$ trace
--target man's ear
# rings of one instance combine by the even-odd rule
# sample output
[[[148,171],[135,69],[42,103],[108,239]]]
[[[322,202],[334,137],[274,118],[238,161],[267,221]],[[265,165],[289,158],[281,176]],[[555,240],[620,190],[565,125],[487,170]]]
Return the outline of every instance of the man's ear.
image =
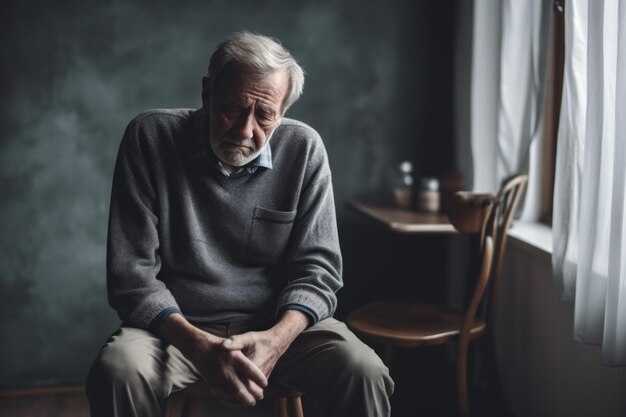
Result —
[[[202,101],[203,107],[207,110],[209,110],[210,96],[210,88],[211,82],[209,77],[205,76],[203,76],[202,81]]]

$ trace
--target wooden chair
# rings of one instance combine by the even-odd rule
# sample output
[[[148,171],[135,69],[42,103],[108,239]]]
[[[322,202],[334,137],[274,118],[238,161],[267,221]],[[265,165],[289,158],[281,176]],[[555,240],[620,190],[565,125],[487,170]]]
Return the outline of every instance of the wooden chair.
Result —
[[[522,197],[528,180],[528,175],[522,174],[518,174],[505,179],[497,195],[498,205],[492,214],[493,218],[489,225],[492,229],[487,232],[494,236],[494,264],[492,268],[493,282],[491,288],[491,294],[489,308],[490,320],[494,319],[497,289],[503,259],[508,238],[508,233]]]
[[[463,313],[442,306],[417,304],[404,302],[380,302],[367,305],[356,310],[349,315],[347,322],[349,327],[359,336],[366,340],[384,344],[384,360],[391,369],[392,352],[395,347],[411,348],[421,346],[439,345],[453,341],[458,341],[457,358],[457,391],[460,416],[468,416],[467,360],[469,343],[486,332],[486,321],[476,316],[478,309],[488,284],[492,267],[494,247],[493,241],[494,223],[496,218],[492,213],[498,202],[496,195],[459,192],[453,198],[449,213],[450,221],[459,232],[472,234],[479,244],[479,264],[477,281],[468,307]]]
[[[195,400],[205,398],[212,398],[207,386],[204,382],[198,382],[180,391],[172,394],[166,401],[164,413],[164,417],[178,417],[191,416],[195,415],[194,411]],[[301,399],[302,394],[289,388],[275,384],[271,384],[264,392],[264,399],[269,400],[275,400],[275,417],[304,417]]]
[[[527,184],[528,176],[521,174],[505,179],[492,204],[480,205],[481,200],[491,200],[492,197],[468,193],[456,193],[448,218],[458,231],[466,233],[476,233],[480,230],[479,240],[482,246],[481,267],[478,280],[468,307],[464,314],[437,306],[424,306],[401,303],[378,303],[357,310],[348,318],[348,324],[358,334],[365,338],[381,342],[385,345],[384,361],[391,366],[393,348],[441,344],[457,339],[459,343],[457,354],[457,389],[460,415],[467,416],[469,412],[467,385],[467,351],[469,342],[486,333],[488,336],[482,346],[484,352],[487,377],[497,394],[501,396],[501,388],[495,353],[493,334],[490,330],[495,319],[497,288],[509,230]],[[483,287],[487,237],[491,238],[493,249],[490,272]],[[476,318],[477,310],[490,279],[490,296],[483,315],[487,320]],[[398,329],[417,334],[409,344],[394,337],[392,329]],[[370,334],[382,331],[386,326],[389,333],[382,337]],[[369,329],[367,325],[378,320],[378,329]],[[410,320],[406,310],[413,310]]]
[[[497,362],[493,328],[496,321],[496,309],[498,289],[507,240],[509,231],[525,190],[528,180],[528,175],[518,174],[505,179],[497,195],[498,207],[492,211],[492,218],[489,223],[490,230],[486,232],[494,237],[494,254],[491,284],[489,290],[489,302],[485,307],[483,314],[490,324],[486,335],[481,342],[480,348],[482,352],[484,373],[483,384],[486,390],[493,393],[498,398],[503,398],[502,387]]]

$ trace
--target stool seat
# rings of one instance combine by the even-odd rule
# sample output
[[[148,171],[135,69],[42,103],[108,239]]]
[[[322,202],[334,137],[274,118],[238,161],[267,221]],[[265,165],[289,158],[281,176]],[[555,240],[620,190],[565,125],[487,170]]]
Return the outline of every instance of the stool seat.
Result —
[[[193,404],[192,400],[205,398],[212,399],[213,397],[210,392],[207,384],[203,381],[199,381],[189,386],[182,390],[172,394],[166,401],[164,413],[164,417],[184,417],[192,414]],[[301,400],[301,393],[283,385],[271,383],[264,391],[264,399],[275,400],[275,417],[304,417]]]

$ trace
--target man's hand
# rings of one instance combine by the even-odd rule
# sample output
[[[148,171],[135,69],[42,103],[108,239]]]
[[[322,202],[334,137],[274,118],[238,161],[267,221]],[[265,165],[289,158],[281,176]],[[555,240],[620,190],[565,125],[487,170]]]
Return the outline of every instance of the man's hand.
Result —
[[[235,405],[253,406],[259,400],[263,398],[263,390],[267,385],[267,379],[263,372],[248,358],[241,351],[224,349],[223,345],[224,339],[220,338],[214,341],[215,336],[210,336],[196,344],[195,348],[188,357],[208,383],[208,387],[213,396],[224,403]]]
[[[193,326],[181,314],[171,314],[158,330],[159,336],[178,348],[194,365],[208,383],[209,389],[216,398],[225,403],[236,405],[252,406],[259,400],[263,398],[263,390],[267,385],[267,378],[254,362],[243,354],[240,350],[227,349],[224,345],[224,339],[206,332]]]
[[[258,332],[250,332],[234,336],[224,340],[222,347],[233,352],[240,352],[253,362],[262,372],[268,378],[276,363],[284,351],[273,336],[271,330]]]
[[[222,347],[233,352],[241,352],[255,364],[264,374],[268,378],[279,358],[283,355],[292,342],[308,325],[309,319],[301,312],[294,310],[288,310],[281,317],[278,323],[273,327],[267,331],[255,332],[250,332],[233,336],[223,341]]]

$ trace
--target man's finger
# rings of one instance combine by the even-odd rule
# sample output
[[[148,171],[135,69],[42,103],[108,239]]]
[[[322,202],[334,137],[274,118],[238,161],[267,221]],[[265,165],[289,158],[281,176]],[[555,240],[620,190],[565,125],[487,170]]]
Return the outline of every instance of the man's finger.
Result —
[[[251,380],[255,383],[262,388],[267,388],[268,382],[266,375],[248,358],[240,351],[233,351],[231,354],[233,355],[234,365],[240,375],[245,378]]]
[[[249,346],[252,341],[250,336],[246,334],[241,334],[243,335],[238,335],[232,336],[226,339],[222,342],[222,346],[227,350],[242,350],[248,346]]]
[[[229,384],[230,385],[228,389],[233,399],[238,403],[248,406],[253,406],[256,404],[256,400],[255,396],[251,393],[238,375],[234,372],[227,372],[225,376]]]
[[[240,378],[244,383],[248,391],[257,401],[263,399],[264,395],[264,390],[256,383],[250,379],[243,377],[240,376]]]

